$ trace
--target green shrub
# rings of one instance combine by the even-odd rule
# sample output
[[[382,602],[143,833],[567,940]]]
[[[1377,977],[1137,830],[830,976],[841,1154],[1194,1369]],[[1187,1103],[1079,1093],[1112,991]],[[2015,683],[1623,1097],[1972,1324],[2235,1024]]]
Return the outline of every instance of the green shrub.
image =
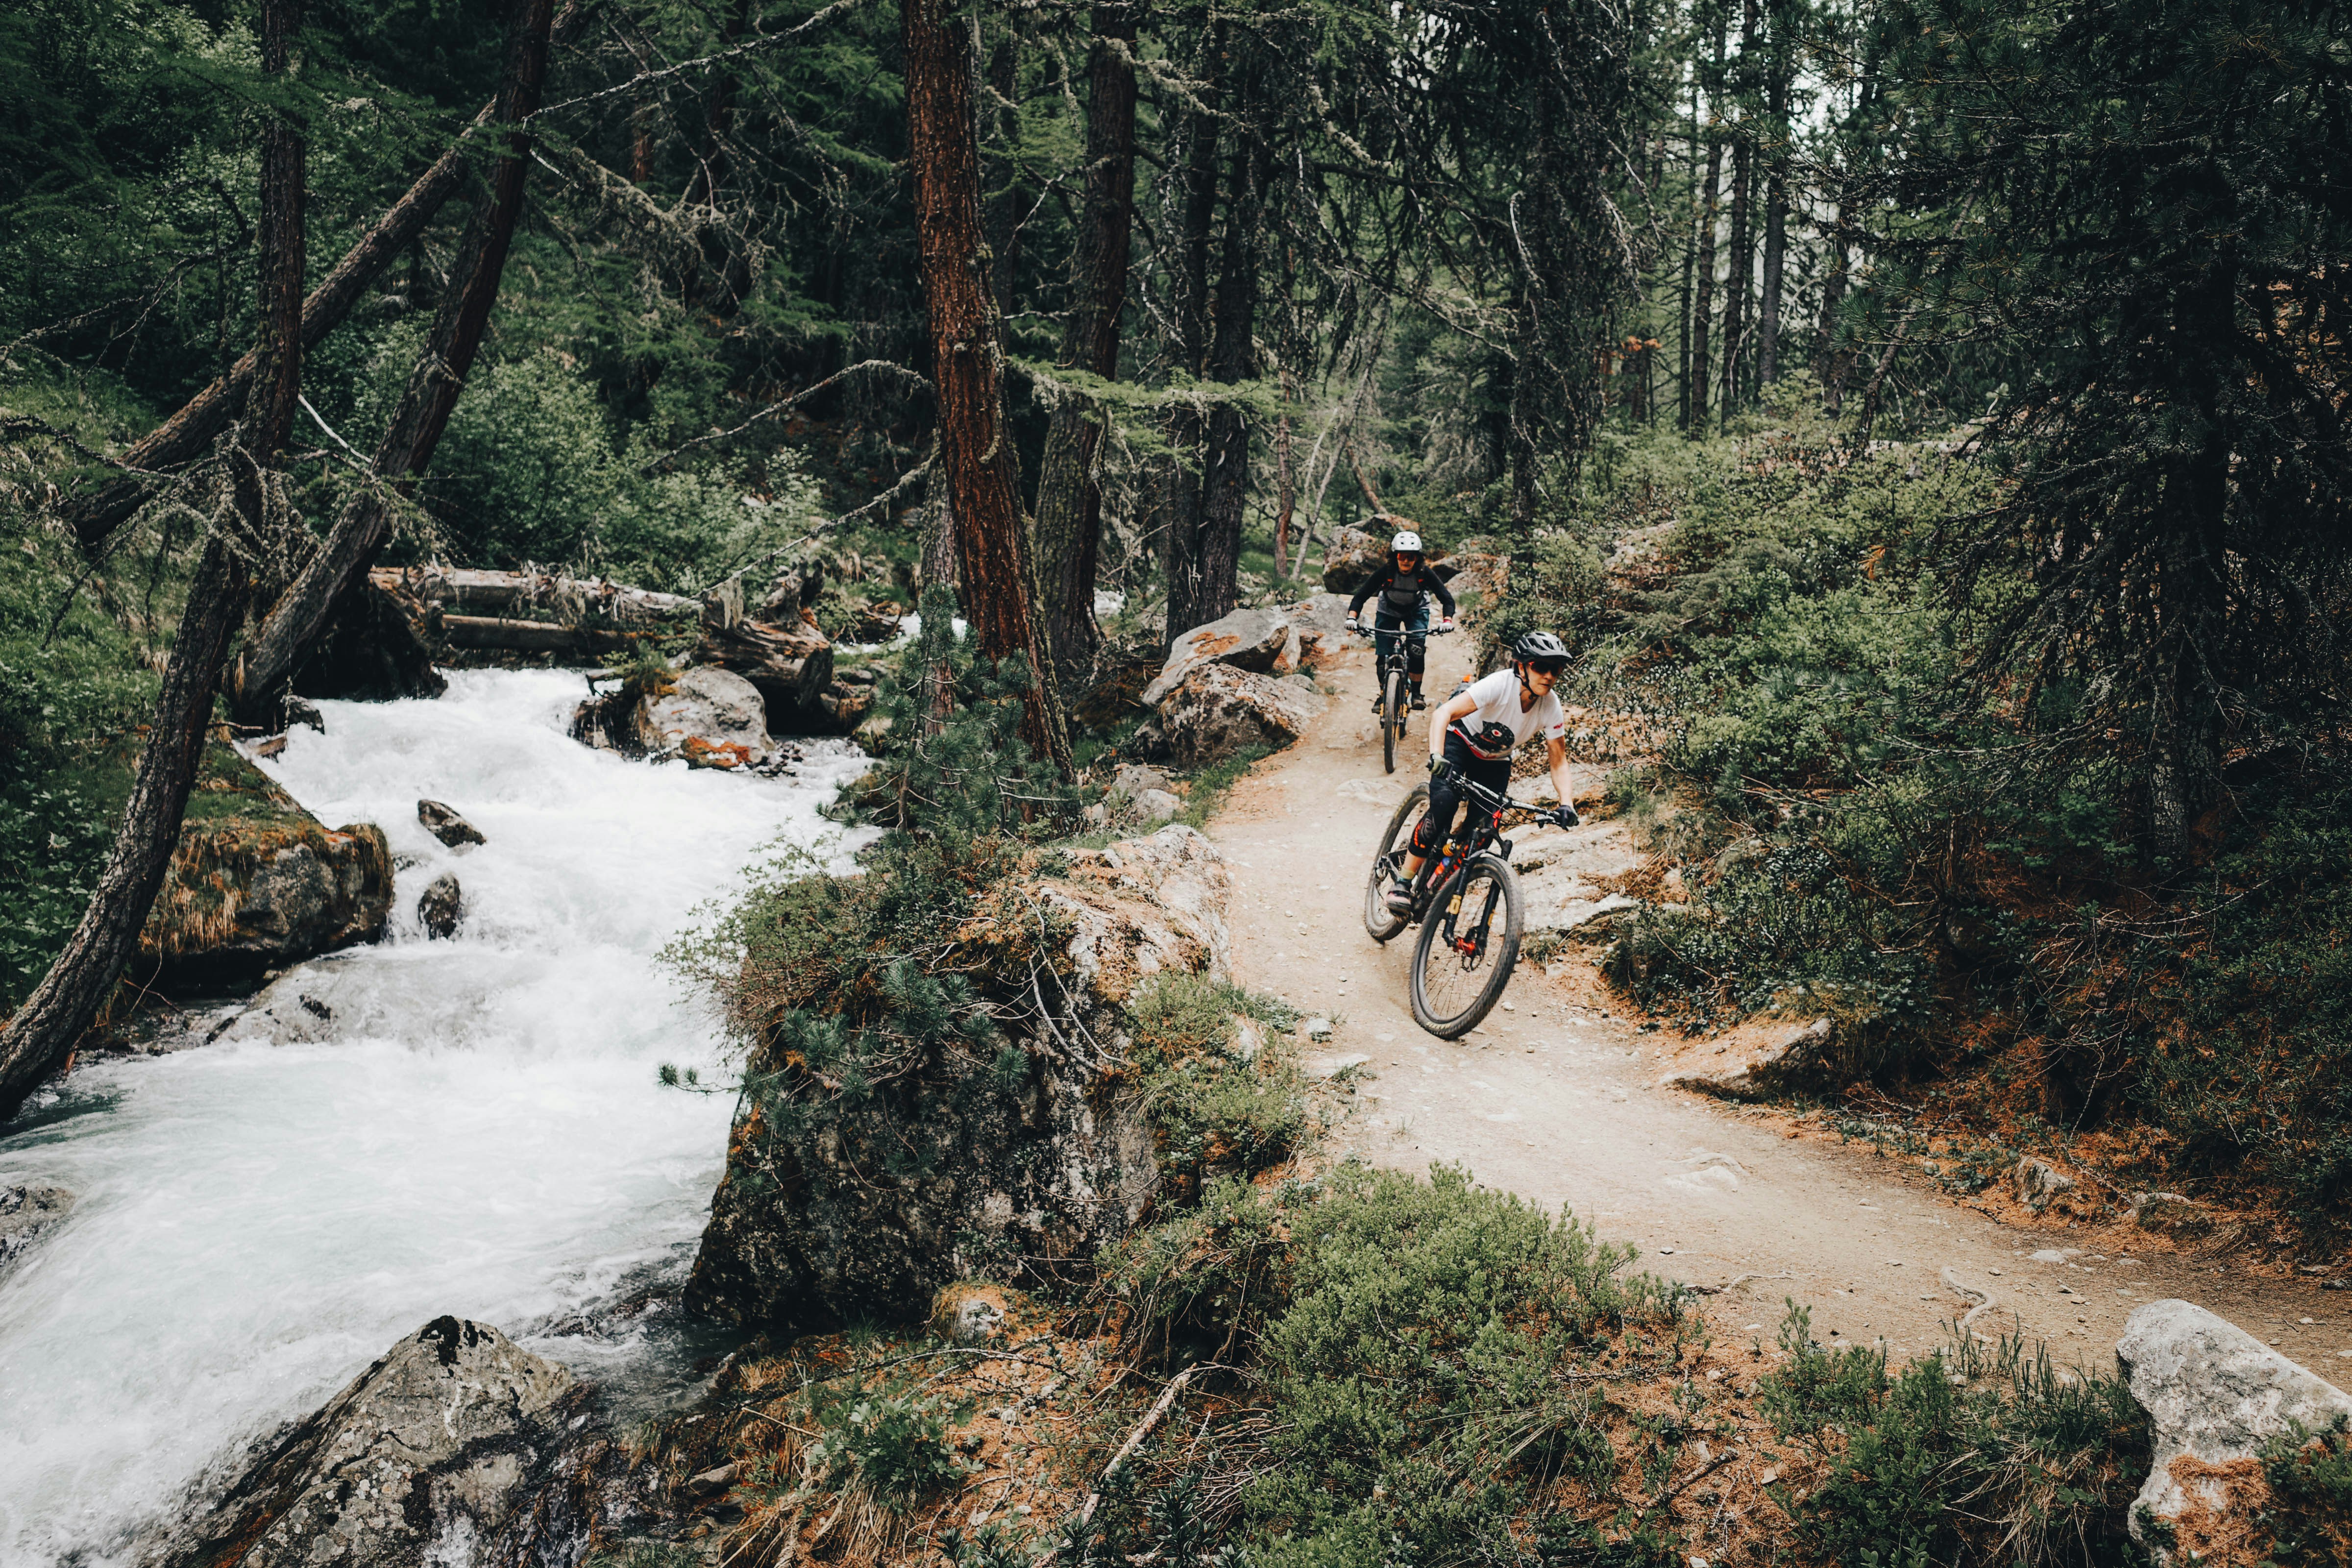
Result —
[[[2298,1421],[2265,1444],[2259,1458],[2273,1499],[2257,1521],[2273,1534],[2271,1560],[2285,1568],[2343,1563],[2352,1559],[2352,1424],[2340,1413],[2326,1430],[2315,1433]]]
[[[1635,1253],[1596,1242],[1591,1227],[1549,1216],[1515,1196],[1477,1187],[1459,1168],[1433,1167],[1428,1181],[1349,1164],[1334,1173],[1328,1197],[1295,1216],[1289,1300],[1266,1327],[1258,1349],[1271,1405],[1265,1467],[1249,1494],[1246,1511],[1260,1533],[1259,1561],[1272,1566],[1380,1560],[1382,1549],[1405,1561],[1453,1561],[1465,1542],[1501,1540],[1546,1480],[1563,1476],[1601,1491],[1612,1488],[1617,1458],[1603,1427],[1604,1380],[1563,1377],[1570,1368],[1671,1363],[1696,1326],[1680,1312],[1674,1287],[1627,1271]]]
[[[1809,1557],[1853,1568],[1926,1568],[1930,1563],[2139,1564],[2146,1559],[2127,1534],[2129,1510],[2151,1458],[2150,1425],[2121,1377],[2112,1373],[2062,1375],[2040,1345],[2029,1351],[2021,1336],[1992,1343],[1964,1338],[1947,1351],[1890,1372],[1883,1352],[1857,1347],[1826,1350],[1811,1338],[1809,1314],[1792,1302],[1779,1338],[1788,1363],[1759,1380],[1759,1406],[1784,1437],[1794,1436],[1819,1451],[1829,1464],[1829,1477],[1800,1500],[1782,1489],[1775,1498],[1795,1521],[1795,1544]]]
[[[1196,1194],[1203,1178],[1226,1171],[1248,1177],[1288,1158],[1312,1126],[1293,1043],[1281,1032],[1295,1026],[1298,1016],[1287,1005],[1192,973],[1162,973],[1142,989],[1130,1005],[1138,1081],[1144,1109],[1158,1134],[1162,1175],[1181,1194]],[[1260,1047],[1247,1058],[1240,1053],[1236,1014],[1258,1021]]]
[[[832,1389],[821,1383],[811,1390],[811,1410],[820,1436],[801,1451],[804,1473],[811,1482],[836,1490],[858,1485],[887,1505],[903,1507],[933,1493],[966,1475],[966,1464],[957,1457],[949,1440],[950,1426],[964,1417],[941,1396],[919,1394],[905,1389]]]

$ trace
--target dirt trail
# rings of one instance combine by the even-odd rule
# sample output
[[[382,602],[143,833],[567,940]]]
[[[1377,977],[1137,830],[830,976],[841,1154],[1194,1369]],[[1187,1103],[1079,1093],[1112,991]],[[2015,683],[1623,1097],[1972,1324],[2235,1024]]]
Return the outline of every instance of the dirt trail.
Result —
[[[1718,1327],[1772,1342],[1788,1296],[1811,1307],[1816,1338],[1916,1353],[1942,1343],[1948,1322],[1970,1305],[1941,1275],[1995,1298],[1978,1331],[2019,1329],[2047,1342],[2059,1363],[2105,1365],[2134,1306],[2174,1295],[2216,1310],[2327,1376],[2352,1359],[2352,1300],[2299,1280],[2248,1276],[2240,1260],[2123,1251],[2139,1233],[2013,1227],[1952,1198],[1871,1151],[1801,1132],[1789,1117],[1658,1087],[1672,1035],[1638,1032],[1580,959],[1520,966],[1489,1022],[1460,1042],[1438,1041],[1413,1024],[1406,998],[1410,936],[1379,947],[1361,930],[1360,902],[1370,852],[1396,801],[1423,775],[1416,764],[1385,775],[1370,710],[1373,667],[1361,646],[1321,676],[1339,694],[1300,742],[1253,769],[1209,826],[1235,875],[1233,933],[1236,979],[1335,1019],[1320,1064],[1363,1060],[1340,1146],[1376,1164],[1414,1170],[1457,1161],[1482,1182],[1596,1223],[1603,1238],[1638,1243],[1646,1268],[1697,1286],[1722,1288],[1708,1313]],[[1432,639],[1429,690],[1442,694],[1464,668],[1469,637]],[[1426,730],[1418,721],[1409,743],[1425,760]]]

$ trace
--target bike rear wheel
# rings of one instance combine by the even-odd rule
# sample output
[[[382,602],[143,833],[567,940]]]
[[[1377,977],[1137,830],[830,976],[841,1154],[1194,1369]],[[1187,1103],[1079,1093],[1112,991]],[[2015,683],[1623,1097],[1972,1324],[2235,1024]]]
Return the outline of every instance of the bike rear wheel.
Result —
[[[1385,943],[1402,931],[1408,920],[1390,910],[1385,900],[1385,889],[1391,878],[1394,865],[1402,855],[1413,827],[1426,805],[1429,786],[1423,784],[1412,790],[1392,814],[1376,854],[1365,892],[1363,916],[1365,930],[1376,942]]]
[[[1391,773],[1395,771],[1397,743],[1403,732],[1405,719],[1405,679],[1402,673],[1391,670],[1386,677],[1381,716],[1384,771]]]
[[[1410,994],[1415,1021],[1440,1038],[1454,1039],[1479,1025],[1500,998],[1516,963],[1523,928],[1522,897],[1514,873],[1500,857],[1484,853],[1473,858],[1449,886],[1439,890],[1423,921],[1414,952]]]

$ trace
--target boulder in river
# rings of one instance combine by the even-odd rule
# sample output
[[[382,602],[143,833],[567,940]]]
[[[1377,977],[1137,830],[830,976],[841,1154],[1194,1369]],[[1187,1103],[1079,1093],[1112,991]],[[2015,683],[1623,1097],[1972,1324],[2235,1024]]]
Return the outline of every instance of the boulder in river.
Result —
[[[420,799],[417,804],[417,819],[437,839],[446,847],[456,848],[486,843],[485,836],[454,808],[442,802]]]
[[[445,1315],[404,1339],[329,1402],[262,1453],[210,1511],[181,1527],[160,1557],[164,1568],[268,1568],[335,1564],[356,1568],[407,1568],[511,1560],[499,1547],[501,1534],[519,1522],[520,1506],[549,1484],[569,1430],[584,1418],[585,1391],[568,1371],[517,1346],[490,1326]]]
[[[419,899],[417,913],[429,939],[447,939],[455,936],[462,918],[463,900],[461,885],[455,872],[445,872],[430,882]]]
[[[1168,971],[1228,977],[1230,874],[1212,842],[1192,828],[1174,825],[1145,837],[1064,856],[1065,874],[1020,876],[1003,891],[997,914],[976,916],[970,928],[1024,943],[1050,929],[1054,946],[1010,961],[1025,1006],[1003,1024],[1029,1062],[1018,1092],[980,1093],[934,1061],[873,1087],[873,1110],[808,1133],[779,1131],[750,1097],[741,1105],[685,1300],[691,1310],[745,1326],[818,1330],[857,1320],[909,1321],[925,1316],[949,1281],[1003,1257],[1087,1258],[1138,1221],[1160,1178],[1152,1130],[1121,1061],[1130,1046],[1124,1008],[1150,976]],[[919,1169],[908,1168],[907,1125],[919,1118],[927,1150]]]
[[[680,674],[667,691],[646,701],[646,722],[658,748],[682,757],[692,766],[730,770],[756,765],[773,748],[767,729],[767,708],[761,691],[746,678],[721,668],[701,666]]]
[[[2316,1433],[2340,1418],[2352,1418],[2352,1398],[2230,1322],[2186,1300],[2166,1300],[2144,1304],[2132,1313],[2116,1352],[2134,1398],[2149,1413],[2155,1430],[2153,1465],[2133,1511],[2129,1531],[2162,1562],[2178,1553],[2189,1561],[2213,1558],[2213,1545],[2243,1537],[2248,1525],[2270,1499],[2258,1455],[2268,1440],[2288,1432],[2294,1421]],[[2143,1514],[2169,1529],[2169,1540],[2155,1541],[2143,1531]]]
[[[75,1194],[68,1189],[52,1184],[37,1183],[0,1187],[0,1271],[25,1254],[45,1234],[63,1219],[75,1203]]]
[[[1328,704],[1325,697],[1288,681],[1218,664],[1203,664],[1193,668],[1160,703],[1158,714],[1139,730],[1135,740],[1147,755],[1162,755],[1182,767],[1195,767],[1224,759],[1252,746],[1278,750],[1293,743]]]
[[[362,823],[330,831],[226,743],[210,745],[163,881],[141,933],[131,972],[133,979],[173,995],[215,994],[248,989],[269,970],[380,937],[392,902],[394,869],[382,830]]]

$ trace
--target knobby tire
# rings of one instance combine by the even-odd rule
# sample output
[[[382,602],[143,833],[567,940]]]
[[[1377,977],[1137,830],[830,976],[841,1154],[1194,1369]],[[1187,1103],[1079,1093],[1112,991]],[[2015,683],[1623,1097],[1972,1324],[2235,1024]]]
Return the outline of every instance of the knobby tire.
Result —
[[[1414,1019],[1425,1030],[1440,1038],[1455,1039],[1481,1023],[1501,997],[1516,963],[1523,929],[1523,904],[1516,876],[1504,859],[1489,852],[1474,856],[1446,887],[1437,889],[1423,918],[1412,961],[1410,994]],[[1486,942],[1473,971],[1461,969],[1462,956],[1445,942],[1450,924],[1455,936],[1471,936],[1483,918],[1486,923]],[[1444,984],[1442,997],[1432,998],[1433,984],[1485,972],[1466,1004],[1448,1014],[1439,1009],[1460,1005],[1459,987]],[[1464,900],[1456,921],[1448,921],[1447,907],[1458,895]]]
[[[1428,787],[1424,783],[1412,790],[1394,811],[1375,856],[1365,892],[1363,913],[1365,930],[1377,942],[1384,944],[1403,931],[1408,920],[1387,910],[1384,894],[1392,853],[1400,853],[1428,799]]]
[[[1391,670],[1387,677],[1381,721],[1382,729],[1384,772],[1395,773],[1397,742],[1403,733],[1405,692],[1403,676]]]

